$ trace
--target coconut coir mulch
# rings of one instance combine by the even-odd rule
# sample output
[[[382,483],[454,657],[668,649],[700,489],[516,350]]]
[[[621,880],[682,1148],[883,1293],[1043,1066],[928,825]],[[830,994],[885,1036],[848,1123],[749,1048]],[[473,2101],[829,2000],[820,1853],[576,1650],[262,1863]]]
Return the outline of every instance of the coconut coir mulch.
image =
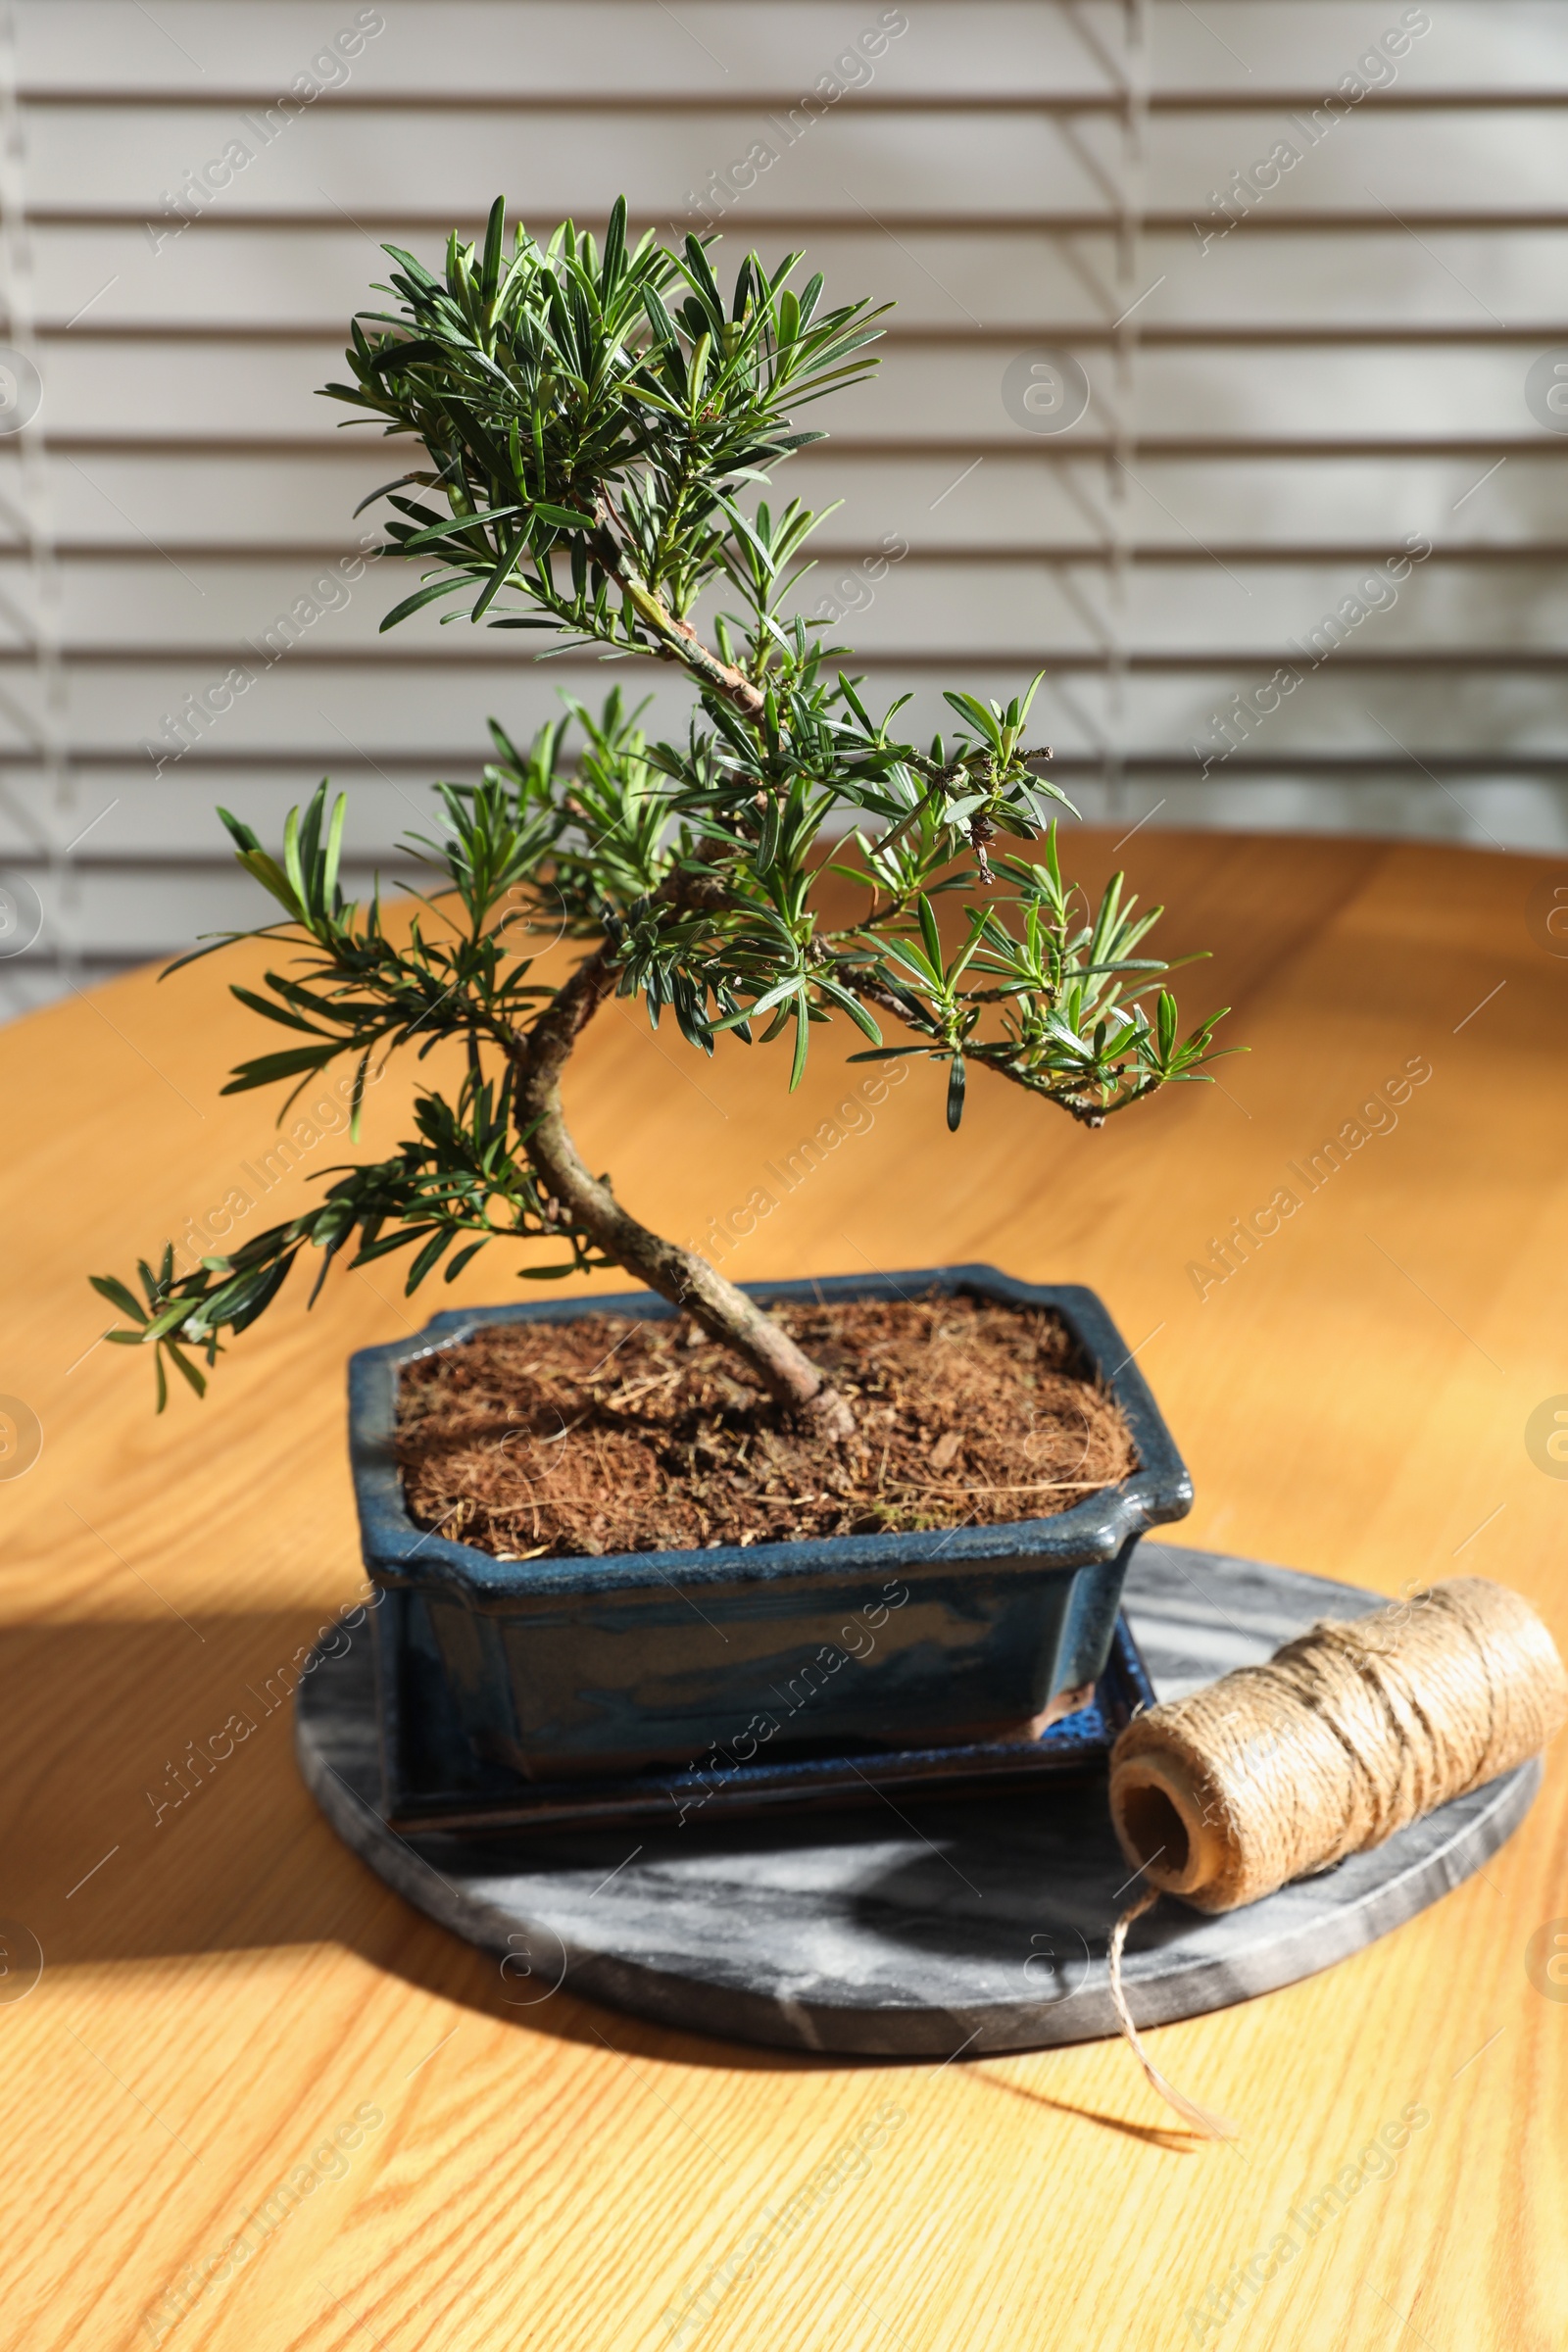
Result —
[[[688,1323],[593,1316],[569,1323],[495,1326],[405,1368],[399,1385],[398,1446],[409,1508],[418,1524],[505,1558],[603,1554],[992,1523],[1054,1515],[1138,1467],[1131,1437],[1114,1401],[1086,1375],[1070,1335],[1053,1313],[939,1295],[914,1299],[781,1306],[775,1314],[852,1401],[858,1434],[841,1448],[793,1427],[730,1353]]]

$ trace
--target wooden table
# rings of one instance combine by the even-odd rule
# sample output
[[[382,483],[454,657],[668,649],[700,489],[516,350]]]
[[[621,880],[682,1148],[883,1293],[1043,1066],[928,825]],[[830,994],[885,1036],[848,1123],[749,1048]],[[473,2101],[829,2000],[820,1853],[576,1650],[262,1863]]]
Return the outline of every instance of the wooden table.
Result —
[[[1568,2000],[1544,1998],[1526,1972],[1528,1939],[1568,1911],[1562,1754],[1527,1826],[1482,1875],[1357,1960],[1272,1997],[1154,2034],[1158,2063],[1194,2094],[1246,2123],[1240,2149],[1194,2149],[1117,2043],[935,2067],[823,2063],[677,2036],[560,1995],[519,2010],[491,1961],[410,1911],[334,1840],[297,1781],[281,1706],[174,1806],[179,1760],[206,1747],[360,1582],[343,1435],[343,1357],[449,1303],[515,1295],[499,1259],[408,1305],[392,1264],[336,1282],[309,1321],[295,1297],[240,1344],[203,1406],[182,1391],[155,1420],[145,1360],[94,1344],[105,1318],[83,1276],[128,1264],[250,1180],[271,1140],[265,1099],[216,1097],[257,1025],[224,996],[247,950],[159,985],[139,974],[0,1032],[8,1151],[0,1385],[42,1422],[42,1458],[1,1488],[7,1953],[0,2021],[9,2119],[3,2248],[7,2345],[360,2352],[619,2352],[675,2342],[707,2352],[998,2352],[1210,2343],[1363,2352],[1560,2347],[1568,2338]],[[1183,982],[1188,1006],[1230,1001],[1248,1057],[1092,1137],[998,1084],[976,1083],[960,1142],[944,1131],[939,1076],[925,1067],[727,1262],[740,1278],[975,1259],[1100,1288],[1147,1368],[1198,1480],[1189,1538],[1398,1592],[1410,1580],[1475,1570],[1517,1584],[1568,1642],[1561,1563],[1568,1490],[1525,1450],[1530,1412],[1568,1386],[1568,970],[1529,912],[1546,863],[1415,846],[1140,834],[1128,849],[1135,884],[1168,898],[1168,946],[1224,945]],[[778,1059],[733,1047],[711,1067],[612,1007],[572,1080],[582,1142],[643,1213],[684,1236],[727,1209],[843,1097],[844,1071],[824,1053],[792,1102]],[[1200,1292],[1190,1268],[1408,1063],[1432,1075],[1236,1274]],[[1287,2217],[1413,2105],[1431,2120],[1287,2265],[1267,2259]],[[816,2171],[823,2185],[809,2222],[760,2263],[744,2249]],[[367,1146],[405,1132],[405,1078],[395,1070],[375,1098]],[[325,1142],[254,1213],[270,1221],[339,1150]],[[863,2166],[846,2148],[885,2106],[895,2112]],[[1112,862],[1104,835],[1072,842],[1087,879]],[[1226,2280],[1256,2256],[1256,2280],[1221,2323]]]

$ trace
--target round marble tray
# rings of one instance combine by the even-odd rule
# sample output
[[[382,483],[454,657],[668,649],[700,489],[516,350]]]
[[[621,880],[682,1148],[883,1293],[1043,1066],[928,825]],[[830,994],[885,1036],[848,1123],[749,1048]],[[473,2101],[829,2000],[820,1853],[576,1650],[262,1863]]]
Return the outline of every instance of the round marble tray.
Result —
[[[1105,1959],[1108,1929],[1133,1888],[1106,1816],[1102,1776],[1008,1795],[873,1798],[860,1810],[658,1827],[403,1838],[384,1824],[370,1647],[363,1637],[300,1683],[295,1742],[304,1779],[342,1838],[410,1902],[498,1958],[506,1995],[523,2015],[561,1989],[701,2034],[811,2051],[905,2057],[1037,2048],[1114,2034]],[[1401,1924],[1483,1865],[1523,1818],[1541,1781],[1535,1761],[1330,1871],[1231,1915],[1204,1918],[1168,1897],[1131,1931],[1123,1979],[1139,2025],[1172,2022],[1282,1986],[1329,1966]],[[1123,1603],[1159,1696],[1172,1697],[1270,1652],[1320,1615],[1357,1616],[1381,1603],[1377,1594],[1243,1559],[1146,1542],[1136,1553]]]

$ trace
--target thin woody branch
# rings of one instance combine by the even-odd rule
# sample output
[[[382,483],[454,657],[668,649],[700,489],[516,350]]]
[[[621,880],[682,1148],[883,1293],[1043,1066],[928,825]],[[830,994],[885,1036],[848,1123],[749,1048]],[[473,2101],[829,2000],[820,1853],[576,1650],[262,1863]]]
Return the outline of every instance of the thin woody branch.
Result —
[[[706,646],[689,623],[675,617],[640,575],[616,538],[610,502],[601,499],[599,510],[601,524],[591,543],[594,561],[631,606],[654,642],[655,653],[688,671],[704,688],[721,698],[747,722],[759,724],[765,709],[764,695],[737,668],[722,661]]]

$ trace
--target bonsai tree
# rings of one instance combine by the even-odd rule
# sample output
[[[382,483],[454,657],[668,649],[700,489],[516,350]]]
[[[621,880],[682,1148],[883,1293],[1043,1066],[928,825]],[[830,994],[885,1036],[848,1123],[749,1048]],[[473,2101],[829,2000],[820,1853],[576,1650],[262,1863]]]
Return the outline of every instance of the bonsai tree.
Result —
[[[847,1402],[782,1328],[699,1255],[649,1230],[579,1154],[563,1115],[562,1079],[579,1038],[609,997],[637,998],[707,1055],[724,1031],[750,1045],[788,1041],[790,1088],[800,1085],[813,1028],[843,1016],[863,1039],[855,1060],[917,1054],[947,1064],[947,1126],[958,1130],[971,1067],[1014,1083],[1093,1128],[1164,1085],[1200,1076],[1218,1013],[1183,1038],[1159,960],[1136,953],[1159,910],[1138,913],[1115,877],[1096,910],[1060,875],[1054,825],[1036,858],[994,854],[997,841],[1034,842],[1058,792],[1025,743],[1033,688],[1004,707],[950,690],[956,731],[918,746],[896,731],[905,697],[880,715],[791,597],[810,565],[800,553],[820,515],[752,497],[783,460],[823,433],[794,427],[795,413],[868,374],[881,313],[863,301],[828,308],[819,274],[793,290],[798,254],[770,272],[749,254],[724,300],[704,239],[627,246],[624,199],[600,242],[566,222],[542,246],[519,225],[510,243],[498,198],[481,250],[450,238],[443,277],[390,246],[397,310],[356,318],[347,358],[353,380],[324,390],[409,443],[419,464],[371,495],[389,501],[388,549],[423,566],[422,582],[380,625],[456,598],[445,615],[673,665],[697,695],[685,741],[650,743],[616,691],[597,716],[576,703],[521,749],[492,720],[495,756],[477,784],[438,784],[438,831],[411,845],[438,877],[409,924],[389,933],[378,902],[348,904],[337,881],[346,804],[321,786],[287,821],[280,863],[248,825],[220,809],[242,864],[282,908],[281,920],[210,939],[197,956],[243,937],[287,943],[289,966],[232,994],[289,1040],[239,1064],[224,1093],[298,1081],[283,1106],[339,1056],[355,1056],[353,1135],[371,1056],[457,1040],[466,1059],[456,1094],[419,1093],[411,1136],[388,1159],[334,1169],[320,1201],[223,1255],[140,1269],[145,1300],[109,1277],[94,1285],[128,1320],[111,1339],[155,1349],[161,1410],[167,1358],[200,1394],[220,1339],[257,1321],[307,1248],[319,1254],[319,1284],[341,1251],[357,1266],[410,1247],[409,1294],[442,1265],[449,1282],[493,1241],[513,1246],[529,1280],[619,1265],[726,1344],[780,1404],[839,1440],[854,1426]],[[567,978],[540,977],[539,933],[584,943]],[[856,911],[840,923],[823,913],[827,876],[856,886]],[[692,615],[710,589],[722,600],[702,629]],[[947,899],[958,917],[945,942],[935,910]]]

